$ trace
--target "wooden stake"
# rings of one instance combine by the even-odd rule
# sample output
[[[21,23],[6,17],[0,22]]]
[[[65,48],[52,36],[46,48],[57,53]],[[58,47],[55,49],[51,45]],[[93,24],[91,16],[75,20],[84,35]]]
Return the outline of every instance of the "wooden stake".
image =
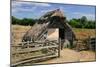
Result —
[[[61,39],[59,39],[59,43],[58,50],[58,57],[60,57],[60,53],[61,47]]]

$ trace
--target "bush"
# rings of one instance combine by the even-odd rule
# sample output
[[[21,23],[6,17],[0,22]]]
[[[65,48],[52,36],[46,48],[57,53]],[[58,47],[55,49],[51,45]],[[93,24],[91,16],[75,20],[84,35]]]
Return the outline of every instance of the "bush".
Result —
[[[94,29],[96,28],[96,24],[95,20],[93,21],[94,20],[89,20],[84,16],[78,19],[72,18],[74,19],[72,19],[68,22],[72,27],[77,28],[81,28]]]
[[[37,20],[36,19],[32,19],[28,18],[19,19],[13,16],[12,17],[12,24],[23,25],[27,26],[28,25],[33,26],[36,22]]]

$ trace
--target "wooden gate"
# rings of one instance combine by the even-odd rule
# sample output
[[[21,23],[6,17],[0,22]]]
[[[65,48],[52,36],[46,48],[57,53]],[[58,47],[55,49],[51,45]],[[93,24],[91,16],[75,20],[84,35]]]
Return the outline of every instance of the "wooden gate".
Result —
[[[28,63],[34,63],[49,59],[57,57],[59,57],[60,53],[59,55],[60,51],[59,53],[60,49],[59,51],[59,45],[58,41],[55,40],[51,41],[45,40],[47,41],[39,41],[31,42],[33,41],[27,42],[20,42],[19,45],[13,46],[15,45],[11,45],[11,59],[12,57],[11,62],[11,66],[16,66],[21,65],[25,64],[24,65]]]

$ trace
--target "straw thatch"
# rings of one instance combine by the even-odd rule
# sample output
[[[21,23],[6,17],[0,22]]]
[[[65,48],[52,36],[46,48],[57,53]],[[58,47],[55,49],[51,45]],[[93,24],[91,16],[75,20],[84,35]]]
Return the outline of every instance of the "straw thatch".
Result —
[[[28,41],[33,40],[31,41],[38,40],[43,40],[44,37],[42,36],[46,33],[47,33],[48,28],[55,28],[64,29],[65,33],[65,38],[69,40],[69,41],[73,41],[74,38],[75,40],[75,36],[73,31],[70,25],[65,21],[66,19],[66,18],[62,12],[62,11],[59,10],[61,9],[56,9],[58,10],[55,10],[48,12],[39,18],[38,24],[37,22],[31,29],[27,31],[25,35],[23,37],[22,41]]]

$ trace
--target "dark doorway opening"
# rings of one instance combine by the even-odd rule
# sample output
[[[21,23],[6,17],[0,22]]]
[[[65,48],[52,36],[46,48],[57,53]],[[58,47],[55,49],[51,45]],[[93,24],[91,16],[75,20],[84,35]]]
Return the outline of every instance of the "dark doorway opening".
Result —
[[[65,39],[65,30],[63,29],[59,29],[59,37],[62,41],[63,40]]]
[[[59,36],[61,47],[61,51],[63,49],[63,45],[65,40],[65,30],[63,29],[59,29]]]

